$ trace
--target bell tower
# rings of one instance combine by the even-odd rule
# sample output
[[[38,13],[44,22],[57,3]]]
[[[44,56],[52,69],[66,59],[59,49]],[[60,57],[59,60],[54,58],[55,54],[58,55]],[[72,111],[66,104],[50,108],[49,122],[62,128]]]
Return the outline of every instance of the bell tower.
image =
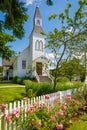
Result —
[[[43,32],[44,32],[42,28],[42,18],[40,12],[39,7],[36,7],[34,16],[33,21],[33,30],[32,30],[30,38],[31,40],[30,45],[31,43],[31,49],[32,57],[32,61],[38,58],[39,57],[46,55],[45,54],[45,36],[40,33]]]

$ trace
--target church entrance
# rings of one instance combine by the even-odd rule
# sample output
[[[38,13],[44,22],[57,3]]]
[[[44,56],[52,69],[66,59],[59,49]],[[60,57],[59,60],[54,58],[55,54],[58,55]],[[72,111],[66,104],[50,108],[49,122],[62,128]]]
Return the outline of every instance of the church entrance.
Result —
[[[38,75],[42,75],[42,63],[40,62],[36,62],[36,71]]]

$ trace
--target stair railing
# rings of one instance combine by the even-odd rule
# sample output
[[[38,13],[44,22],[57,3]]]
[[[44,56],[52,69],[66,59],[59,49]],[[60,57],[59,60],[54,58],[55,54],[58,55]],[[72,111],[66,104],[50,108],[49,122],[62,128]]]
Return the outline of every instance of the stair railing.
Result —
[[[40,82],[40,79],[38,74],[36,73],[38,72],[35,72],[35,76],[37,81]]]

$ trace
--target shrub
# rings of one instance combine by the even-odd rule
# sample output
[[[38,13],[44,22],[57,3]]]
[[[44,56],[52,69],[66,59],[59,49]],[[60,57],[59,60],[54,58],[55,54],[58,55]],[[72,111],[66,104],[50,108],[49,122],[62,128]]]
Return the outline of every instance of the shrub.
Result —
[[[24,78],[23,78],[16,76],[15,76],[12,81],[14,82],[12,83],[23,84]]]
[[[38,86],[37,96],[42,95],[48,94],[53,92],[53,84],[45,83],[39,83]]]
[[[58,77],[57,80],[57,82],[69,82],[69,79],[65,77]]]
[[[28,80],[26,84],[25,87],[26,85],[25,89],[28,96],[29,98],[28,91],[32,89],[33,93],[33,95],[37,96],[46,94],[51,93],[52,93],[53,87],[53,85],[48,83],[40,83],[29,81]]]
[[[14,82],[12,83],[17,83],[17,80],[18,76],[15,76],[12,81]]]
[[[83,83],[81,82],[68,82],[60,83],[62,82],[57,82],[57,91],[61,91],[65,90],[70,89],[78,88],[83,86]]]
[[[0,81],[3,80],[3,76],[0,75]]]
[[[26,94],[28,97],[35,96],[36,96],[36,93],[38,89],[37,83],[38,85],[38,83],[33,82],[29,80],[27,82],[26,80],[25,86]],[[31,89],[32,90],[32,94],[33,95],[29,94]]]
[[[17,80],[17,84],[23,84],[23,80],[25,79],[18,77]]]

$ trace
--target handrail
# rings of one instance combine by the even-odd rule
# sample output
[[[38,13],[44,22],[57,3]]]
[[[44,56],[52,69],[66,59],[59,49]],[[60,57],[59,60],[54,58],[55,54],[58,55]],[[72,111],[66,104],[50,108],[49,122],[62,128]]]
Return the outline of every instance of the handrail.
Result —
[[[40,79],[38,74],[37,73],[36,71],[35,73],[36,79],[39,83],[40,81]]]

